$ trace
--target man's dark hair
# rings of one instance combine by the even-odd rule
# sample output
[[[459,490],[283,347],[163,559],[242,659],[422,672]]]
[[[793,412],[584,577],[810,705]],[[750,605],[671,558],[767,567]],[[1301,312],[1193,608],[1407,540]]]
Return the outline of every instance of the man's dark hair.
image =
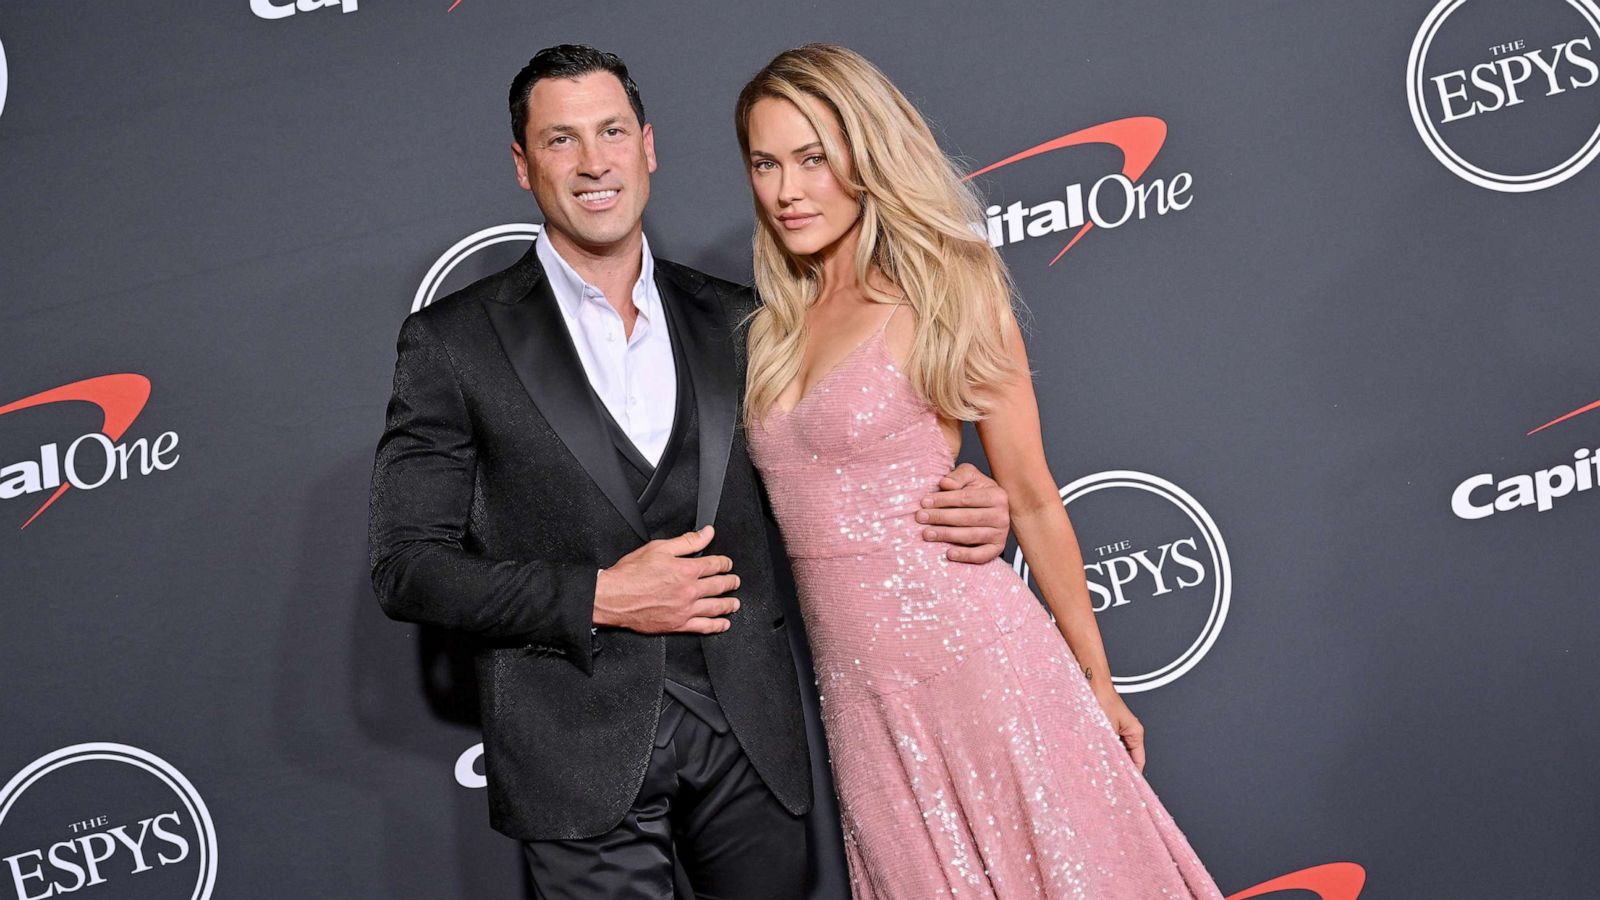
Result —
[[[528,98],[534,84],[546,78],[562,78],[573,79],[596,72],[603,71],[614,75],[621,83],[641,127],[647,121],[637,86],[631,78],[626,67],[617,55],[587,45],[562,44],[539,50],[512,81],[509,94],[509,104],[515,141],[523,146],[528,118]]]

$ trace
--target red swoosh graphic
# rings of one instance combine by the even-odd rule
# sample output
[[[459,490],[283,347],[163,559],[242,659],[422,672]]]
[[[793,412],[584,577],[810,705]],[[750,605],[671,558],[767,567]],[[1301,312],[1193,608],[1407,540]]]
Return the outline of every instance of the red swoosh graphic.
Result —
[[[1123,154],[1125,160],[1120,173],[1135,183],[1150,166],[1163,145],[1168,129],[1163,119],[1147,116],[1136,116],[1111,121],[1079,130],[1027,149],[969,174],[964,180],[969,180],[1013,163],[1062,148],[1087,144],[1101,143],[1116,146]],[[1053,266],[1094,224],[1090,220],[1079,228],[1067,245],[1049,263]]]
[[[1322,900],[1356,900],[1365,884],[1365,871],[1360,865],[1350,862],[1333,862],[1289,873],[1228,896],[1225,900],[1243,900],[1281,891],[1298,890],[1315,893]]]
[[[1579,415],[1596,409],[1600,409],[1600,399],[1567,413],[1552,420],[1529,431],[1525,436],[1529,436],[1553,425]]]
[[[83,401],[93,403],[101,409],[103,420],[100,431],[113,441],[120,439],[145,406],[151,391],[150,381],[145,376],[129,373],[120,373],[86,379],[29,396],[0,407],[0,415],[45,404],[66,401]],[[33,514],[21,527],[25,528],[69,488],[70,484],[64,482]]]

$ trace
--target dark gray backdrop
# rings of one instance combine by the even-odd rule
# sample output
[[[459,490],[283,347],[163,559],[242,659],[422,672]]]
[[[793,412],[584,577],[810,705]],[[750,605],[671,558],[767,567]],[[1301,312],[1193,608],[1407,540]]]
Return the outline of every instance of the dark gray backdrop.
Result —
[[[1046,447],[1060,483],[1121,469],[1178,484],[1210,513],[1231,560],[1228,616],[1208,652],[1179,679],[1128,698],[1150,731],[1149,777],[1226,893],[1325,862],[1350,861],[1366,870],[1365,897],[1589,897],[1600,878],[1595,657],[1600,489],[1469,521],[1451,513],[1451,492],[1474,474],[1530,475],[1600,446],[1600,410],[1526,432],[1600,398],[1595,287],[1600,168],[1533,194],[1496,193],[1457,178],[1430,154],[1407,111],[1406,58],[1433,0],[1272,3],[519,3],[491,0],[359,3],[268,19],[228,3],[5,3],[0,25],[8,82],[0,117],[0,404],[111,372],[147,376],[152,393],[124,440],[177,433],[177,465],[67,494],[22,529],[47,492],[0,500],[0,783],[57,749],[88,742],[127,744],[160,757],[190,780],[216,824],[216,897],[523,897],[515,845],[488,830],[483,792],[457,783],[456,760],[478,740],[458,643],[383,619],[366,581],[366,491],[400,324],[426,271],[457,240],[492,225],[540,220],[513,181],[504,88],[533,50],[559,41],[588,41],[622,54],[641,85],[661,164],[645,223],[655,252],[731,278],[747,278],[750,210],[730,120],[738,87],[777,50],[810,40],[840,41],[874,59],[924,110],[949,150],[973,169],[1082,128],[1137,115],[1165,121],[1167,138],[1141,183],[1190,177],[1187,208],[1090,232],[1051,267],[1071,231],[1005,247],[1028,313]],[[106,763],[45,776],[0,817],[0,859],[74,838],[69,822],[135,823],[171,806],[136,768]],[[1119,169],[1122,154],[1104,144],[1045,153],[979,180],[991,202],[1039,204]],[[0,468],[102,427],[92,405],[56,402],[0,416]],[[1475,123],[1479,147],[1533,147],[1600,98],[1575,89]],[[1134,550],[1174,540],[1183,523],[1150,514],[1142,533],[1101,521],[1072,505],[1084,548],[1130,538]],[[88,896],[190,896],[121,855]],[[1114,644],[1184,639],[1196,617],[1153,613],[1116,632],[1117,605],[1102,619]],[[507,263],[527,245],[509,242],[469,256],[445,282],[445,291]],[[1557,0],[1502,5],[1576,35]],[[0,897],[20,897],[11,869],[0,863]],[[1454,39],[1486,59],[1489,34]],[[1165,602],[1147,586],[1129,611]]]

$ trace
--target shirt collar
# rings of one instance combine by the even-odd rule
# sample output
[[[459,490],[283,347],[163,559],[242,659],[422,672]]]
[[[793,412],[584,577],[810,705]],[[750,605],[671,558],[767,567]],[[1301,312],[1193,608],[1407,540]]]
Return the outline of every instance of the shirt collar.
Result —
[[[537,254],[558,303],[568,316],[576,318],[583,302],[590,297],[600,303],[608,305],[602,291],[587,282],[564,260],[551,243],[542,236],[535,241]],[[657,293],[654,288],[654,265],[647,239],[641,233],[641,272],[632,292],[632,299],[642,318],[649,320],[654,315]]]

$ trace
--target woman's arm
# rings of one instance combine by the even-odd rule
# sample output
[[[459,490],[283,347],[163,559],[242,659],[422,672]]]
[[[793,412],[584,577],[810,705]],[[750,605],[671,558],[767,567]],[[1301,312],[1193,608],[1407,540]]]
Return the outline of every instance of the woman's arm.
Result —
[[[1007,382],[992,390],[993,405],[989,414],[976,425],[994,477],[1009,498],[1013,531],[1028,561],[1032,575],[1065,640],[1090,681],[1090,685],[1141,770],[1144,764],[1143,730],[1114,689],[1101,636],[1092,609],[1079,545],[1044,455],[1036,397],[1020,329],[1013,320],[1006,339],[1014,365]]]

